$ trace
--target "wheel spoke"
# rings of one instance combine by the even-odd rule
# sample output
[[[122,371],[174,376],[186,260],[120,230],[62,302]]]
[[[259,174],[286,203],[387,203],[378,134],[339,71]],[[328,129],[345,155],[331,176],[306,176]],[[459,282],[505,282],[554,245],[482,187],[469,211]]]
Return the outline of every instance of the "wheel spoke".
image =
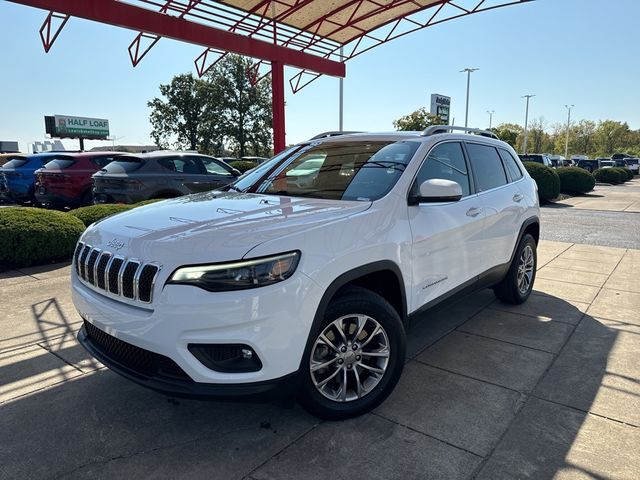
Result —
[[[319,383],[317,383],[317,387],[319,388],[323,387],[330,381],[339,373],[340,373],[341,369],[336,369],[331,375],[323,380]]]
[[[326,345],[333,349],[335,352],[339,352],[339,349],[326,337],[324,333],[322,333],[321,335],[320,333],[319,340],[321,341]]]
[[[366,369],[375,373],[383,374],[385,371],[385,369],[378,368],[367,365],[361,362],[359,362],[356,364]]]
[[[381,351],[361,352],[361,355],[367,357],[375,357],[388,358],[390,354],[388,350],[385,350]]]
[[[361,344],[361,349],[364,349],[365,346],[370,343],[371,340],[381,331],[379,325],[377,325],[373,332],[371,334],[366,340],[365,342]]]
[[[362,397],[363,387],[361,383],[360,378],[360,377],[357,371],[357,368],[353,368],[353,372],[355,377],[356,383],[356,393],[358,398]]]
[[[342,369],[343,373],[342,384],[340,395],[340,398],[342,402],[346,401],[347,387],[347,369],[343,367]]]
[[[340,319],[342,320],[340,321],[335,324],[335,328],[339,333],[345,345],[347,344],[347,339],[344,330],[344,319]]]
[[[358,338],[365,326],[367,322],[367,317],[362,315],[360,315],[356,318],[358,318],[358,328],[352,340],[352,341],[356,342]]]
[[[335,357],[330,360],[325,362],[313,362],[312,360],[311,371],[314,372],[321,369],[331,365],[332,364],[339,358]]]

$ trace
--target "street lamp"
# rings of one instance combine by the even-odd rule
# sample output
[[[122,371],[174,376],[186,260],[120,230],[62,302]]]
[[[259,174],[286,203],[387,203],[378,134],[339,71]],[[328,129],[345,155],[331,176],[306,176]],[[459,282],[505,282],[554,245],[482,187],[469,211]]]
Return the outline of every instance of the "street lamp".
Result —
[[[535,97],[535,95],[529,94],[530,95],[526,95],[522,96],[522,98],[526,98],[526,104],[525,125],[524,133],[523,150],[523,154],[525,154],[526,156],[527,151],[527,147],[528,125],[528,120],[529,104],[530,98]]]
[[[459,72],[462,73],[466,72],[467,74],[467,86],[466,103],[465,124],[465,128],[469,127],[468,126],[468,117],[469,105],[470,83],[470,79],[471,73],[475,72],[476,71],[480,69],[476,68],[471,68],[467,67]]]
[[[493,110],[488,110],[486,111],[489,115],[489,129],[493,128],[492,127],[492,120],[493,114],[496,112]]]
[[[568,159],[568,153],[569,135],[570,127],[571,111],[574,106],[573,104],[571,105],[565,105],[568,111],[567,129],[566,134],[565,155],[565,159],[569,160]]]

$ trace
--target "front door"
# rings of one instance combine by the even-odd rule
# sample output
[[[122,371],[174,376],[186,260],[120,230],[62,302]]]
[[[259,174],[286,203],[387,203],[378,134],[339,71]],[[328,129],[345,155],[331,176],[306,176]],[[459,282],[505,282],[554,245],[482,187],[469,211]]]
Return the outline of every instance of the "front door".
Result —
[[[443,179],[455,181],[461,185],[463,193],[462,199],[456,202],[424,203],[408,207],[408,211],[413,243],[412,252],[412,272],[413,280],[412,311],[459,286],[473,280],[482,270],[482,261],[483,253],[481,249],[485,214],[478,195],[474,193],[470,180],[468,167],[462,144],[454,141],[441,143],[433,147],[421,167],[411,190],[417,192],[421,183],[430,179]]]

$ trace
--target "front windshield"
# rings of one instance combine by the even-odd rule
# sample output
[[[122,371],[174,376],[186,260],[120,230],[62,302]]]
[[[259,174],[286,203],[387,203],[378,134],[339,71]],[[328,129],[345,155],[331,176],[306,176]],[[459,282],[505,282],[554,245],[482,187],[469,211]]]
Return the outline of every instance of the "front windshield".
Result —
[[[353,141],[349,142],[321,143],[304,146],[288,154],[279,161],[272,160],[255,170],[248,176],[240,180],[230,189],[244,192],[341,200],[373,201],[380,198],[388,193],[398,180],[421,143],[413,141]]]

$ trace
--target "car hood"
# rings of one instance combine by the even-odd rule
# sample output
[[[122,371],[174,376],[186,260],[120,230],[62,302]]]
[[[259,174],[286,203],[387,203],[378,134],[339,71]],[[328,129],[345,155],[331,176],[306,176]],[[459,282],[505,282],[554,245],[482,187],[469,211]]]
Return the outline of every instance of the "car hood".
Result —
[[[126,257],[169,264],[193,264],[234,260],[242,258],[253,248],[262,243],[339,220],[368,209],[372,203],[224,192],[208,192],[160,202],[137,208],[102,220],[89,227],[81,239],[85,243]]]

